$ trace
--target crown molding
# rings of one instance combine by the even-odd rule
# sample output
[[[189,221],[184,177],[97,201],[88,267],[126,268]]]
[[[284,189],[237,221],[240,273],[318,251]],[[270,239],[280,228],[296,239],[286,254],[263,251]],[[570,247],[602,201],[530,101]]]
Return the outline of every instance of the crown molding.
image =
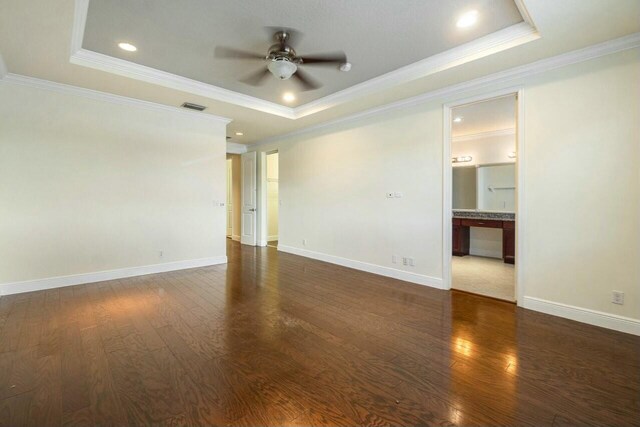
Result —
[[[452,137],[452,141],[455,142],[474,140],[492,137],[515,135],[517,129],[513,128],[502,129],[482,132],[472,134],[468,134],[456,136]]]
[[[203,119],[220,123],[226,125],[232,121],[231,119],[202,112],[197,112],[171,106],[122,96],[55,82],[9,73],[0,82],[2,84],[12,84],[25,86],[92,99],[116,104],[133,106],[150,110],[168,112],[194,118]]]
[[[247,152],[247,145],[233,142],[227,142],[227,147],[226,152],[230,154],[242,154]]]
[[[317,113],[355,99],[364,96],[446,70],[523,44],[540,38],[538,31],[524,21],[496,32],[406,66],[326,96],[295,108],[296,119]]]
[[[366,81],[300,106],[293,108],[205,83],[82,48],[85,28],[89,4],[89,0],[75,0],[74,20],[72,29],[70,59],[71,63],[198,95],[286,118],[293,120],[311,115],[349,101],[457,66],[541,38],[522,1],[518,0],[518,8],[525,21],[483,37]]]
[[[417,106],[438,98],[448,98],[459,97],[469,92],[482,89],[495,84],[510,85],[524,78],[547,71],[582,62],[630,49],[640,47],[640,32],[555,56],[461,83],[434,90],[423,94],[359,112],[354,114],[307,127],[285,134],[266,138],[251,144],[250,148],[268,144],[326,128],[359,120],[369,117],[399,109]]]
[[[80,49],[71,55],[70,62],[74,64],[96,69],[177,90],[240,106],[290,119],[296,119],[295,114],[292,108],[208,84],[124,60],[84,49]]]
[[[74,9],[74,18],[72,28],[72,33],[70,47],[70,55],[73,56],[77,52],[82,49],[82,44],[85,30],[89,4],[89,0],[75,0]]]

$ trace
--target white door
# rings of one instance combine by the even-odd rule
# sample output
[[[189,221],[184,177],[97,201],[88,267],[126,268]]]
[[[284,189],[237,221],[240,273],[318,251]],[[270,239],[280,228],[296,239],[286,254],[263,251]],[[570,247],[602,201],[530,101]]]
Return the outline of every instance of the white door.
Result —
[[[227,159],[227,231],[226,235],[231,238],[233,229],[233,208],[232,203],[233,199],[232,194],[232,159]]]
[[[242,173],[242,212],[241,235],[241,243],[254,246],[257,245],[257,188],[257,152],[249,152],[241,155],[242,165],[241,169]]]

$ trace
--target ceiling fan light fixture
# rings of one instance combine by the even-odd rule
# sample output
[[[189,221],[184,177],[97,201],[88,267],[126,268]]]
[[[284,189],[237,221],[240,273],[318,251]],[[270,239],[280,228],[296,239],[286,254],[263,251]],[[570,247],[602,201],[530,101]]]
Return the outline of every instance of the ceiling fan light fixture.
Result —
[[[283,59],[277,59],[272,61],[268,64],[268,68],[271,73],[276,77],[281,80],[286,80],[290,78],[297,70],[297,65],[287,60]]]

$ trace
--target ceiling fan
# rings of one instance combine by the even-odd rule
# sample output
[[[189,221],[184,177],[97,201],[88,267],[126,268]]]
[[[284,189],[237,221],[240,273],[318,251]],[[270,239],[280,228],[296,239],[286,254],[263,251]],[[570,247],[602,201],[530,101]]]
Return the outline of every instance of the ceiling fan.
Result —
[[[345,54],[341,52],[303,56],[299,56],[291,45],[301,34],[297,31],[292,29],[278,29],[271,27],[266,28],[270,31],[275,31],[272,38],[277,42],[268,48],[266,55],[243,51],[237,49],[218,46],[215,50],[215,56],[219,58],[246,59],[251,59],[267,61],[267,66],[239,81],[256,86],[264,83],[266,78],[270,73],[280,80],[286,80],[292,77],[298,80],[304,90],[313,90],[323,86],[299,67],[306,65],[337,65],[341,71],[348,71],[350,67]]]

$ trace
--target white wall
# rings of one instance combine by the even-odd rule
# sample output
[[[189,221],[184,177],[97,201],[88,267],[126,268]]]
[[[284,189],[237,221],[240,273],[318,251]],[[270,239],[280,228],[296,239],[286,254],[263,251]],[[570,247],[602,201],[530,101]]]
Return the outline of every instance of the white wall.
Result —
[[[518,84],[524,88],[525,164],[520,172],[524,174],[525,187],[521,189],[525,205],[526,229],[524,258],[519,260],[526,296],[551,302],[557,310],[578,310],[560,305],[576,306],[593,319],[600,312],[640,319],[640,170],[639,134],[639,52],[636,48],[506,83],[508,88]],[[436,284],[442,276],[442,105],[455,99],[441,99],[424,104],[326,128],[258,147],[260,151],[280,150],[280,244],[284,249],[337,262],[353,260],[356,267],[387,273],[392,269],[410,271]],[[415,257],[416,267],[406,267],[390,262],[393,254]],[[612,289],[625,291],[626,305],[610,304]],[[499,84],[481,90],[459,95],[460,99],[502,89]],[[403,192],[402,198],[385,199],[385,191]]]
[[[452,157],[465,156],[472,156],[472,161],[458,164],[453,167],[484,164],[515,162],[515,159],[509,158],[507,154],[516,151],[516,139],[515,134],[488,136],[479,138],[459,140],[454,139],[451,145],[451,149]]]
[[[213,203],[225,201],[225,123],[170,112],[150,110],[5,82],[0,83],[0,238],[0,293],[2,284],[109,270],[193,260],[219,262],[225,258],[225,208]]]

